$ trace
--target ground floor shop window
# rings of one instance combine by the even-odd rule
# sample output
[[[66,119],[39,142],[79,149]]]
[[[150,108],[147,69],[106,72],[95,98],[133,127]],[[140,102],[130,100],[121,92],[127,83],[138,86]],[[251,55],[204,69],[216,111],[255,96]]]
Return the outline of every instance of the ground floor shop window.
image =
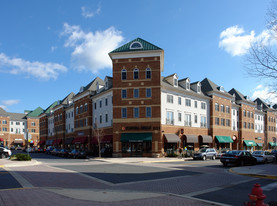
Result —
[[[142,152],[148,153],[152,152],[152,143],[151,141],[147,141],[145,142],[123,142],[122,145],[122,152],[125,153],[144,153]]]

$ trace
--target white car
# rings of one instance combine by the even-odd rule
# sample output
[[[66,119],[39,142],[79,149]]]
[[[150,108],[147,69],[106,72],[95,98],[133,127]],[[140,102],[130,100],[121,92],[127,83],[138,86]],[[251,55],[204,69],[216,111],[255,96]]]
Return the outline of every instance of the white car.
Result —
[[[263,163],[274,162],[275,160],[275,156],[271,154],[269,153],[271,152],[265,151],[255,151],[252,153],[252,157],[253,155],[257,160],[257,162]]]
[[[12,154],[11,150],[4,147],[0,147],[1,148],[3,148],[3,151],[8,153],[9,156],[13,155]]]

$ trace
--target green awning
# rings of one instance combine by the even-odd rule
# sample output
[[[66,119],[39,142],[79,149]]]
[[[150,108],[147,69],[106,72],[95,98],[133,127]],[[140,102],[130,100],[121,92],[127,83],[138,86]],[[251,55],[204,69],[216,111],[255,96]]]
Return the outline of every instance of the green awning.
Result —
[[[137,142],[152,141],[152,133],[122,133],[121,136],[121,142]]]
[[[230,136],[216,136],[216,140],[217,139],[219,143],[233,143],[233,141]]]
[[[258,147],[263,147],[263,143],[256,143]]]
[[[271,147],[276,146],[277,146],[277,143],[271,142],[269,142],[270,146],[273,146]]]
[[[254,142],[256,141],[250,140],[244,140],[245,145],[248,147],[251,147],[256,146],[258,145]]]

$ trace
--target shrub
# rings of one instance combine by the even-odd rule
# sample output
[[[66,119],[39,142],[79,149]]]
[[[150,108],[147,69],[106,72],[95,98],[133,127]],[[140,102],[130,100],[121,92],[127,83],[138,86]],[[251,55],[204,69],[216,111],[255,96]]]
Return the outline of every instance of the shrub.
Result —
[[[24,161],[30,161],[32,159],[28,154],[24,154],[18,153],[20,154],[16,154],[11,156],[11,160]]]

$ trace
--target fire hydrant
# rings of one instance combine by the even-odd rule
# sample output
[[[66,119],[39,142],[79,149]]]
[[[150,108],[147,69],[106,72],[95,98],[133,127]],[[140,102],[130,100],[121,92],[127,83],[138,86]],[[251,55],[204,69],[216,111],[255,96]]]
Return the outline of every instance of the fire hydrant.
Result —
[[[248,194],[250,201],[245,204],[247,206],[255,205],[256,206],[267,206],[269,205],[264,203],[264,200],[266,197],[265,193],[264,195],[260,184],[256,183],[252,189],[252,190],[250,194]]]

